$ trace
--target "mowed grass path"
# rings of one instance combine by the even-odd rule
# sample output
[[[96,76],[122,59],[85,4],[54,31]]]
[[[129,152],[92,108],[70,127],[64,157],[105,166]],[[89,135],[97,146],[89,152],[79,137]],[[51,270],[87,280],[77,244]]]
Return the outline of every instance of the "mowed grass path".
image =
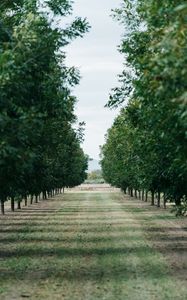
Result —
[[[133,299],[141,300],[164,299],[187,299],[187,277],[186,246],[187,240],[186,227],[181,228],[180,224],[176,225],[175,218],[169,213],[144,205],[139,201],[128,198],[117,192],[72,192],[56,197],[55,199],[41,202],[37,205],[31,206],[13,214],[11,213],[4,217],[0,217],[0,299],[41,299],[94,300],[98,299],[115,300],[119,299],[124,300]]]

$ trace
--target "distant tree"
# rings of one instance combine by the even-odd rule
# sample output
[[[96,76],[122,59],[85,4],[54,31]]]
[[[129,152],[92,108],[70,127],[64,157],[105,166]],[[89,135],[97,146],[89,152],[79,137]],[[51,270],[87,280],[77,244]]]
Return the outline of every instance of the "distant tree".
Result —
[[[96,170],[94,171],[93,171],[89,173],[88,174],[88,178],[86,179],[91,180],[102,180],[103,178],[102,171],[100,170]]]

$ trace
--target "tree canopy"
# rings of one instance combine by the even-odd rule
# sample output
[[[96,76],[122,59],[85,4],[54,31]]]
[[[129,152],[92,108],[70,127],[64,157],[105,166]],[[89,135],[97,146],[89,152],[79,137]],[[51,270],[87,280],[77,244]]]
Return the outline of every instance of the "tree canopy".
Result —
[[[1,1],[0,6],[0,134],[0,197],[2,212],[4,211],[4,202],[9,198],[17,198],[21,199],[30,195],[36,195],[40,193],[67,186],[74,186],[81,183],[86,177],[87,157],[83,152],[80,145],[81,141],[80,135],[81,127],[76,130],[74,125],[77,120],[73,109],[77,99],[72,95],[72,87],[79,83],[79,72],[73,67],[68,68],[65,64],[65,54],[64,47],[75,38],[80,37],[88,30],[89,26],[85,19],[77,18],[70,24],[64,27],[58,25],[58,19],[66,16],[72,12],[72,1],[66,0],[50,0],[44,1],[28,0],[16,0],[14,1]]]
[[[187,193],[187,121],[187,112],[186,108],[187,100],[187,15],[187,5],[185,0],[175,1],[168,0],[164,1],[125,0],[119,9],[114,10],[114,17],[121,22],[124,27],[124,36],[119,50],[124,56],[124,70],[119,79],[122,86],[113,89],[107,106],[111,108],[126,104],[107,135],[106,142],[102,149],[102,163],[104,176],[109,182],[122,188],[144,189],[148,191],[163,192],[168,200],[174,201],[178,205],[186,201]]]

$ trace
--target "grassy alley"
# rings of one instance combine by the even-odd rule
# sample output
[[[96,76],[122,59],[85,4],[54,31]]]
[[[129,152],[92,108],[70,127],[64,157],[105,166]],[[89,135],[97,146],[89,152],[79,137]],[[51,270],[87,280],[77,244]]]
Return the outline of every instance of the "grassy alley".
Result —
[[[0,299],[7,300],[28,298],[33,299],[95,300],[99,299],[114,300],[119,300],[187,299],[187,221],[181,218],[177,220],[169,211],[159,210],[137,200],[126,197],[119,192],[94,191],[90,192],[71,192],[61,195],[52,200],[44,201],[15,213],[9,213],[5,216],[0,218]]]

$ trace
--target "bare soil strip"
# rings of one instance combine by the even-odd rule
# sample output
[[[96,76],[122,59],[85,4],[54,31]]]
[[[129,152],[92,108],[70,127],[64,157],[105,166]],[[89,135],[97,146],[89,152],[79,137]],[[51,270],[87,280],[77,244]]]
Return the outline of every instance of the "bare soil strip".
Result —
[[[34,299],[96,300],[103,299],[111,300],[176,299],[187,300],[187,220],[183,218],[177,219],[167,211],[155,208],[136,200],[125,197],[119,192],[112,191],[71,191],[63,196],[59,196],[52,200],[44,201],[14,213],[9,213],[4,217],[0,217],[0,299],[4,300],[21,299],[25,298]]]

